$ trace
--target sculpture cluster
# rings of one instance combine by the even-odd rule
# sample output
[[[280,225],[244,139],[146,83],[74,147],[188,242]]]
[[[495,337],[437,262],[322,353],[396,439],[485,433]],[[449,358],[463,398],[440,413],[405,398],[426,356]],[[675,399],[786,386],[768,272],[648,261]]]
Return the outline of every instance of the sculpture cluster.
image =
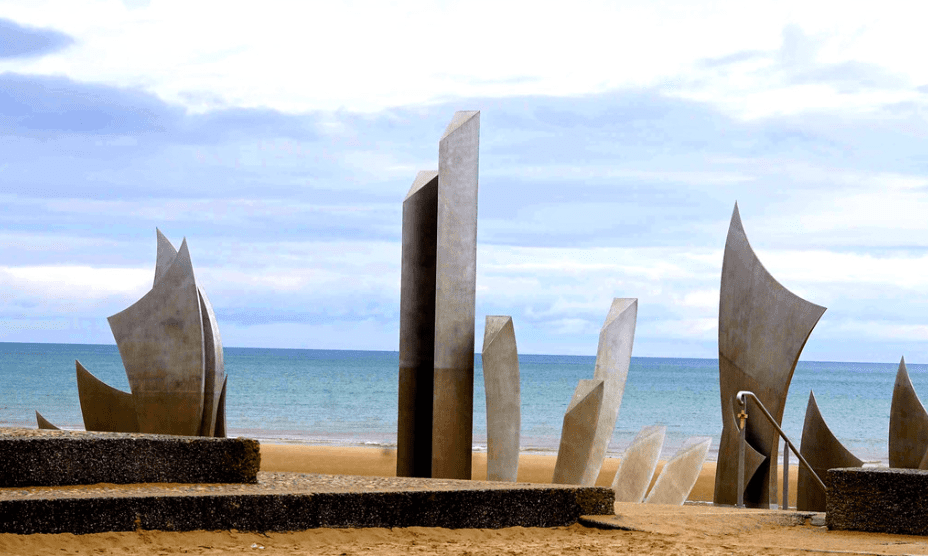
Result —
[[[902,358],[896,375],[891,404],[888,440],[888,459],[890,468],[928,470],[928,413],[919,399],[908,374],[904,358]],[[828,469],[856,467],[861,467],[864,463],[844,447],[831,432],[821,415],[814,398],[814,394],[810,392],[803,431],[800,452],[819,476],[824,477]],[[801,467],[799,473],[797,509],[825,511],[826,495],[814,483],[808,471]]]
[[[178,251],[158,229],[155,276],[152,289],[133,305],[108,319],[128,377],[131,394],[112,388],[95,377],[76,360],[77,385],[85,428],[89,431],[134,432],[197,436],[225,437],[225,403],[226,381],[221,340],[212,307],[205,293],[196,282],[186,240]],[[39,428],[56,428],[37,412]]]
[[[471,479],[475,295],[479,128],[479,111],[460,111],[455,113],[439,142],[438,171],[419,171],[403,203],[397,455],[397,476]]]
[[[582,379],[566,411],[552,483],[594,486],[601,471],[609,441],[613,435],[629,367],[637,314],[637,299],[617,299],[613,302],[601,332],[593,379]],[[482,357],[486,396],[488,452],[487,480],[516,481],[518,472],[520,407],[518,357],[512,320],[510,316],[487,316]],[[671,460],[666,463],[646,499],[664,439],[665,427],[658,426],[644,428],[625,453],[612,483],[618,501],[682,505],[694,486],[711,444],[708,438],[690,438]]]
[[[779,437],[773,426],[760,416],[747,421],[745,456],[745,485],[738,485],[739,427],[734,398],[739,390],[753,391],[778,423],[782,422],[788,388],[802,348],[825,309],[798,297],[776,281],[763,266],[748,243],[736,202],[724,251],[721,280],[719,318],[719,359],[720,387],[723,427],[715,480],[714,503],[732,505],[737,502],[739,488],[743,490],[745,504],[764,507],[776,501],[777,485],[776,467]]]
[[[471,479],[474,338],[479,111],[456,112],[439,142],[438,171],[419,171],[403,203],[403,213],[397,445],[397,476]],[[566,412],[553,483],[593,485],[601,470],[607,447],[615,428],[631,356],[637,313],[637,299],[614,299],[601,333],[593,379],[581,381]],[[487,409],[488,479],[515,482],[518,470],[520,423],[519,366],[513,324],[509,316],[487,316],[482,356]]]
[[[711,446],[711,438],[694,437],[687,440],[677,452],[663,467],[652,487],[648,490],[658,462],[667,427],[654,425],[643,428],[632,442],[623,455],[612,484],[617,502],[646,503],[682,505],[694,487]]]
[[[748,243],[736,204],[733,213],[724,255],[720,293],[719,330],[719,364],[723,430],[716,475],[714,501],[718,504],[735,504],[740,488],[746,505],[764,507],[776,503],[778,432],[758,413],[746,422],[745,485],[737,482],[739,429],[734,398],[739,390],[753,391],[777,422],[781,423],[790,382],[801,352],[813,328],[826,309],[794,295],[778,283],[763,267]],[[889,465],[898,468],[928,469],[928,415],[917,396],[908,375],[903,358],[899,366],[893,393],[889,432]],[[846,449],[828,428],[817,406],[814,393],[810,391],[799,452],[821,479],[829,469],[862,466],[863,462]],[[826,495],[804,466],[799,467],[797,489],[797,508],[801,510],[825,511]]]

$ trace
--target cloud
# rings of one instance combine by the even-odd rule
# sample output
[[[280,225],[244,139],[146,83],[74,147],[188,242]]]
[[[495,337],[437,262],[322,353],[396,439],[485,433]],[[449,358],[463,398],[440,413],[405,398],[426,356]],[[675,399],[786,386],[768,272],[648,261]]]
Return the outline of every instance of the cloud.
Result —
[[[827,108],[747,120],[710,99],[698,101],[668,93],[660,84],[560,98],[538,96],[458,97],[451,101],[404,105],[377,112],[303,110],[299,113],[216,100],[215,112],[191,112],[188,101],[164,100],[147,86],[93,84],[66,77],[34,76],[21,71],[0,75],[10,90],[0,89],[0,118],[9,123],[0,134],[0,168],[6,184],[1,199],[0,260],[6,265],[5,284],[7,337],[28,342],[28,329],[45,340],[112,342],[104,317],[128,306],[151,285],[155,225],[176,241],[188,237],[197,274],[213,301],[227,345],[397,349],[401,202],[418,170],[437,166],[437,140],[456,108],[482,109],[477,310],[479,331],[484,314],[512,314],[523,353],[595,353],[598,333],[613,297],[639,297],[636,355],[714,357],[722,250],[733,203],[738,199],[747,233],[765,266],[789,289],[829,309],[806,350],[822,358],[883,357],[884,350],[862,330],[831,325],[846,321],[897,323],[884,332],[915,343],[928,303],[919,296],[928,269],[921,237],[927,233],[928,181],[922,144],[928,130],[916,104],[868,113]],[[770,45],[748,45],[731,57],[724,48],[705,57],[707,72],[742,72],[761,80],[763,63],[774,64],[773,83],[800,97],[804,85],[833,88],[873,69],[828,59],[829,40],[810,52],[801,41],[822,41],[803,27],[789,68],[778,56],[784,41],[779,26]],[[137,269],[136,292],[110,287],[116,269]],[[874,87],[899,87],[876,74]],[[90,282],[101,289],[84,296]]]
[[[848,58],[848,44],[885,43],[885,38],[874,33],[851,33],[832,30],[821,32],[808,31],[814,26],[787,22],[782,28],[779,48],[766,50],[751,49],[702,59],[683,77],[670,86],[660,87],[665,94],[707,102],[739,118],[751,120],[776,116],[822,111],[839,113],[856,112],[861,113],[876,112],[903,102],[924,107],[925,103],[916,85],[924,77],[900,67],[886,55],[874,61]],[[895,32],[879,25],[860,22],[861,27],[866,26],[880,35]]]
[[[8,19],[0,18],[0,59],[11,58],[37,57],[61,50],[75,43],[73,38],[66,34],[51,29],[40,29],[21,25]]]
[[[170,107],[152,95],[135,90],[121,89],[101,85],[81,84],[62,77],[38,77],[6,73],[0,75],[0,120],[4,125],[7,134],[47,134],[68,133],[86,135],[122,135],[130,133],[147,133],[165,131],[181,116],[182,111],[175,107]]]

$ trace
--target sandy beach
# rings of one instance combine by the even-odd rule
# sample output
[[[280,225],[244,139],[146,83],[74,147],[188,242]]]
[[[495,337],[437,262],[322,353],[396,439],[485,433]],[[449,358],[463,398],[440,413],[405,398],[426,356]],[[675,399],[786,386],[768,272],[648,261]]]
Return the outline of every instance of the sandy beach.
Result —
[[[579,525],[546,529],[512,528],[492,530],[424,528],[386,529],[319,529],[296,532],[268,534],[232,531],[199,531],[180,533],[153,531],[83,535],[22,535],[0,534],[0,554],[221,554],[242,553],[265,554],[433,554],[810,554],[819,553],[860,554],[928,554],[928,538],[830,531],[807,522],[799,525],[784,518],[782,512],[712,507],[707,505],[664,506],[637,504],[616,504],[616,511],[622,526],[632,530],[600,530]],[[396,451],[373,448],[344,448],[262,444],[262,471],[393,476]],[[547,483],[553,472],[555,456],[524,454],[520,457],[519,481]],[[715,463],[707,463],[689,499],[708,502],[712,497]],[[597,484],[609,486],[619,460],[608,458]],[[485,454],[474,454],[474,478],[485,478],[486,466]],[[790,491],[795,494],[795,468]]]

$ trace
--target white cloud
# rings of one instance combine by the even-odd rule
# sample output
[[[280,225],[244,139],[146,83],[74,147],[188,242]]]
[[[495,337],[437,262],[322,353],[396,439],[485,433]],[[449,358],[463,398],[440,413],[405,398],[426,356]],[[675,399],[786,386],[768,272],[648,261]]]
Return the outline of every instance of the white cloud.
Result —
[[[65,51],[38,59],[4,61],[0,69],[43,74],[65,74],[80,80],[143,88],[197,111],[228,106],[268,106],[287,111],[326,109],[374,110],[459,96],[576,95],[630,87],[663,86],[667,93],[705,100],[750,117],[821,107],[859,110],[914,97],[911,93],[891,87],[849,95],[829,86],[786,86],[762,64],[737,64],[724,75],[703,71],[695,65],[700,60],[751,51],[777,53],[783,42],[783,28],[792,23],[809,35],[813,49],[798,54],[813,56],[815,62],[836,64],[850,59],[875,64],[918,84],[928,79],[917,55],[928,45],[910,4],[883,3],[877,17],[869,3],[823,2],[814,9],[802,2],[669,2],[638,4],[586,1],[571,4],[479,1],[463,2],[416,1],[398,6],[374,2],[275,2],[256,9],[252,3],[231,1],[155,2],[144,8],[130,10],[116,0],[76,3],[38,2],[1,2],[2,12],[20,23],[54,28],[77,37],[77,43]]]
[[[896,322],[867,320],[850,320],[842,319],[823,327],[820,333],[824,336],[850,338],[864,336],[879,340],[893,342],[923,342],[928,341],[928,324],[900,323]]]
[[[0,287],[15,289],[43,298],[67,299],[82,298],[100,298],[144,292],[149,288],[154,276],[152,269],[127,268],[96,268],[88,266],[26,266],[22,267],[2,266],[0,270]]]
[[[669,320],[663,320],[656,322],[640,323],[635,335],[644,338],[667,339],[679,339],[708,341],[717,340],[718,336],[718,318],[692,318],[691,319]]]
[[[715,289],[706,289],[686,292],[680,301],[679,304],[685,307],[710,310],[711,309],[718,310],[720,298],[720,293],[718,288]]]

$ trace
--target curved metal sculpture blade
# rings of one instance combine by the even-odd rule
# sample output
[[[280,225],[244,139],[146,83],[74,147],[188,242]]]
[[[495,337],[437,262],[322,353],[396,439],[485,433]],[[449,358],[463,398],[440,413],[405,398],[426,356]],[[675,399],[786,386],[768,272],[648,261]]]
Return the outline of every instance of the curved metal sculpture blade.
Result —
[[[187,246],[185,240],[175,258],[150,292],[132,306],[108,318],[122,358],[134,397],[140,432],[195,436],[199,434],[203,418],[204,369],[205,365],[203,325],[200,301]]]
[[[594,379],[604,381],[604,390],[602,407],[596,427],[590,459],[585,467],[579,485],[593,486],[596,482],[602,467],[608,445],[613,435],[624,392],[634,339],[637,315],[637,298],[615,298],[600,333]]]
[[[592,452],[596,428],[602,410],[604,393],[604,384],[602,380],[580,379],[577,387],[563,419],[562,432],[552,482],[556,484],[578,484],[589,461]]]
[[[733,398],[740,389],[754,392],[777,421],[781,423],[789,385],[800,354],[812,330],[826,309],[800,298],[778,283],[765,269],[751,248],[743,228],[736,202],[726,243],[721,278],[719,320],[719,364],[723,430],[719,453],[714,496],[714,503],[734,505],[737,500],[737,480],[739,432]],[[754,472],[745,474],[744,500],[747,505],[765,507],[776,500],[777,485],[776,468],[778,437],[773,427],[763,418],[759,416],[747,421],[746,437],[750,446],[762,460]]]
[[[203,414],[200,429],[200,436],[216,436],[216,425],[219,418],[220,404],[220,399],[225,383],[224,360],[222,344],[214,312],[212,307],[203,289],[198,286],[197,288],[201,311],[203,330],[204,370]],[[224,413],[224,404],[222,409]]]
[[[59,428],[46,419],[36,410],[35,412],[38,428],[44,430],[60,430]]]
[[[487,316],[482,354],[482,363],[486,397],[487,429],[487,480],[516,482],[518,471],[520,430],[520,381],[518,356],[513,324],[511,316]]]
[[[711,438],[697,438],[689,438],[676,454],[664,466],[661,473],[644,502],[652,504],[660,504],[681,505],[685,502],[699,477],[701,471],[711,445]]]
[[[198,284],[197,288],[199,296],[203,321],[205,362],[204,367],[204,410],[200,428],[200,436],[214,436],[217,421],[220,417],[219,413],[219,399],[225,379],[223,352],[221,340],[214,312],[205,292]],[[161,231],[156,228],[157,242],[157,252],[154,285],[158,284],[164,274],[174,261],[177,255],[177,251],[173,245]],[[224,420],[224,413],[221,417]]]
[[[918,469],[928,451],[928,415],[913,386],[907,371],[903,357],[900,362],[894,386],[891,408],[889,434],[889,467]]]
[[[114,432],[139,432],[139,428],[134,401],[132,394],[111,387],[91,374],[79,361],[75,361],[76,367],[76,377],[81,408],[85,429],[89,431]]]
[[[177,251],[172,244],[157,227],[156,229],[157,244],[156,259],[155,274],[153,282],[153,287],[157,284],[171,265],[176,257]]]
[[[227,436],[226,429],[225,410],[226,388],[228,376],[226,375],[223,381],[217,409],[217,416],[214,434],[215,437],[224,438]]]
[[[828,469],[852,467],[861,467],[864,463],[844,447],[831,432],[820,413],[813,392],[810,391],[802,435],[800,453],[806,460],[820,478],[825,479]],[[806,511],[826,511],[826,494],[805,467],[800,464],[798,473],[797,494],[797,510]]]
[[[612,484],[616,502],[625,502],[640,503],[644,498],[654,473],[665,437],[666,426],[653,425],[644,427],[638,434],[623,455]]]

